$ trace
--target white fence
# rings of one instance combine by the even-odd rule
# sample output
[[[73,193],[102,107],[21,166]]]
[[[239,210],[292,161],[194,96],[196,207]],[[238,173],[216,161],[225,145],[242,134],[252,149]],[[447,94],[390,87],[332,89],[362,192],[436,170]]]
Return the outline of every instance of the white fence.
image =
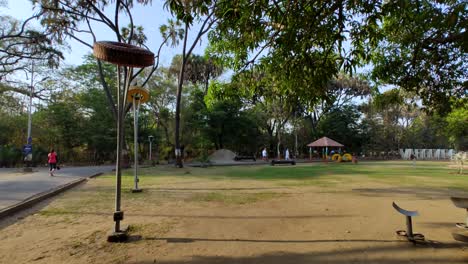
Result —
[[[424,160],[443,160],[452,159],[452,157],[456,154],[455,150],[451,149],[399,149],[400,157],[401,155],[402,159],[409,160],[412,154],[413,155],[417,158],[415,159]]]

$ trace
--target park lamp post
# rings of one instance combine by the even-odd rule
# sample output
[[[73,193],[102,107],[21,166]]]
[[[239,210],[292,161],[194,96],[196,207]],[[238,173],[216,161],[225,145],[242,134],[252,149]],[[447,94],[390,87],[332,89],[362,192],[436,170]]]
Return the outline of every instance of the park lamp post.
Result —
[[[34,91],[34,60],[32,60],[31,63],[31,74],[30,87],[29,85],[30,91],[29,97],[28,114],[27,140],[26,145],[24,145],[23,150],[25,166],[23,170],[25,172],[32,172],[32,167],[31,169],[32,161],[32,107],[32,102]],[[40,83],[50,78],[48,77],[44,77],[38,82],[36,83]]]
[[[113,215],[113,219],[115,223],[113,232],[107,236],[107,242],[122,242],[128,239],[127,230],[121,228],[120,223],[124,218],[124,214],[121,208],[121,190],[122,158],[122,153],[124,138],[124,118],[126,113],[127,97],[133,72],[133,68],[142,68],[154,65],[154,54],[148,50],[126,43],[106,41],[94,42],[93,49],[93,54],[97,59],[117,65],[117,90],[116,119],[117,127],[116,166],[116,182],[115,205],[115,210]],[[123,77],[124,82],[121,86],[121,77]],[[121,74],[122,67],[124,70],[124,74]]]
[[[141,87],[137,86],[131,86],[128,92],[127,100],[132,102],[134,118],[134,188],[132,189],[132,193],[138,193],[143,191],[138,188],[138,184],[139,180],[138,175],[138,121],[139,109],[142,103],[148,101],[149,97],[149,92],[145,89]]]
[[[32,101],[34,89],[34,60],[32,60],[31,63],[31,72],[30,93],[29,97],[28,114],[28,119],[27,138],[27,142],[25,146],[23,148],[24,159],[25,165],[24,172],[32,172],[32,167],[27,165],[31,165],[32,159],[32,136],[31,132],[32,128]]]
[[[148,136],[149,144],[149,159],[151,163],[152,160],[152,142],[154,137],[151,135]]]

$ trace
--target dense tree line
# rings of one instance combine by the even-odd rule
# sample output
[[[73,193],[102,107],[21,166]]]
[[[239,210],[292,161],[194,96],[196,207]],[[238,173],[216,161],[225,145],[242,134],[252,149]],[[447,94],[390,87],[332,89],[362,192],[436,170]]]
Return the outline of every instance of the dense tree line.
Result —
[[[450,148],[465,149],[467,145],[466,139],[467,109],[466,100],[460,99],[453,102],[455,110],[444,116],[426,110],[414,95],[397,88],[380,93],[365,80],[341,74],[327,84],[329,94],[334,94],[310,110],[301,98],[296,98],[292,95],[282,97],[277,89],[282,85],[267,73],[257,71],[235,75],[229,80],[211,80],[207,90],[205,78],[191,78],[182,98],[181,109],[181,141],[188,159],[203,159],[214,150],[224,148],[230,149],[240,154],[258,154],[263,147],[267,147],[272,157],[288,148],[296,153],[296,137],[298,157],[308,157],[307,144],[322,136],[327,136],[344,144],[347,151],[364,153],[396,150],[400,148]],[[96,63],[89,55],[81,65],[62,68],[48,85],[52,92],[48,101],[37,101],[33,115],[34,162],[38,164],[45,163],[45,156],[49,148],[53,147],[59,152],[62,162],[87,163],[111,162],[114,158],[115,144],[115,123],[104,92],[100,86]],[[142,160],[148,159],[148,136],[153,135],[153,157],[155,161],[164,162],[174,159],[174,124],[177,75],[170,67],[159,68],[149,81],[151,100],[141,108],[139,127],[140,156]],[[26,104],[20,97],[2,96],[6,103],[0,111],[0,128],[2,132],[0,138],[2,166],[20,165],[22,159],[21,148],[26,137],[27,117]],[[133,149],[132,117],[127,115],[126,126],[126,145],[129,150]],[[110,80],[116,71],[111,65],[103,64],[105,74]],[[195,60],[188,68],[196,72],[205,66]],[[180,60],[175,56],[173,64]]]

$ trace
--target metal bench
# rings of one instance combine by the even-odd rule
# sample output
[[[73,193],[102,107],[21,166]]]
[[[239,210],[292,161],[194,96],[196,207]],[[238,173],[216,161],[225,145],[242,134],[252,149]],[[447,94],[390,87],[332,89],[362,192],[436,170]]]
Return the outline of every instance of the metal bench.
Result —
[[[465,223],[456,223],[456,226],[460,228],[468,229],[468,198],[456,197],[450,197],[451,200],[456,207],[464,209],[467,211],[467,217]]]
[[[416,211],[410,211],[403,209],[400,207],[394,202],[393,201],[392,205],[396,211],[402,214],[406,217],[406,222],[407,230],[398,230],[396,231],[397,235],[406,237],[408,240],[414,243],[418,241],[423,241],[425,237],[421,234],[417,233],[413,233],[412,221],[412,217],[417,216],[420,214]]]
[[[296,165],[296,164],[295,160],[272,160],[271,163],[272,167],[273,166],[277,164],[287,164]]]
[[[468,234],[466,231],[465,233],[453,232],[452,235],[455,240],[462,242],[468,243]]]
[[[452,235],[455,240],[468,243],[468,198],[458,197],[450,197],[451,200],[456,207],[464,209],[467,211],[467,215],[466,222],[464,223],[456,223],[456,227],[463,229],[463,231],[461,232],[453,232]]]
[[[234,159],[235,161],[246,160],[251,160],[256,161],[256,160],[255,156],[251,155],[253,156],[244,155],[242,156],[235,156]]]

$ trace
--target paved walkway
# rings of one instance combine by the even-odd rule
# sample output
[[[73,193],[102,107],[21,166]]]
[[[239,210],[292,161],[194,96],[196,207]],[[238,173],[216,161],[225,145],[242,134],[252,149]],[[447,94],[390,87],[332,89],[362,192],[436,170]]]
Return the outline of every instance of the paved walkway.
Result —
[[[32,173],[23,173],[21,169],[10,169],[0,168],[0,210],[23,201],[32,196],[42,193],[84,177],[88,177],[100,173],[109,172],[116,167],[114,166],[92,166],[88,167],[66,167],[54,173],[54,177],[49,176],[48,168],[34,168]]]

